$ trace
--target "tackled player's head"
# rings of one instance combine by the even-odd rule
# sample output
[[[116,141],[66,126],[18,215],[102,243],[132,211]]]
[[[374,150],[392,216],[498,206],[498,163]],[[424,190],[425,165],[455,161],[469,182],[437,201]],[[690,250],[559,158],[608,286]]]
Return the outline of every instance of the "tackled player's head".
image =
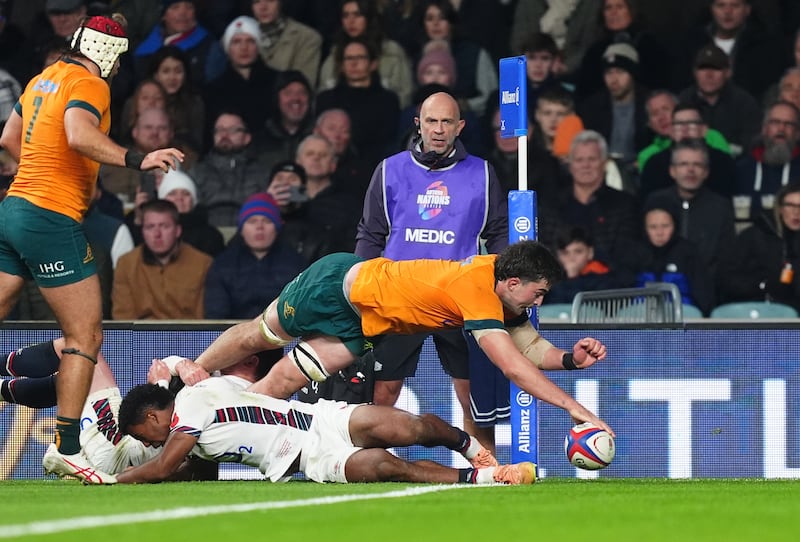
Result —
[[[174,404],[174,396],[170,391],[155,384],[142,384],[132,388],[125,397],[120,405],[118,419],[120,431],[125,434],[130,434],[140,440],[139,435],[134,432],[133,428],[143,424],[152,412],[166,410]],[[169,418],[167,418],[167,432],[168,428]]]
[[[544,281],[551,287],[563,277],[563,271],[556,257],[543,245],[536,241],[530,240],[526,241],[520,241],[509,246],[498,255],[495,262],[495,280],[500,281],[512,278],[518,278],[524,282],[533,282]]]

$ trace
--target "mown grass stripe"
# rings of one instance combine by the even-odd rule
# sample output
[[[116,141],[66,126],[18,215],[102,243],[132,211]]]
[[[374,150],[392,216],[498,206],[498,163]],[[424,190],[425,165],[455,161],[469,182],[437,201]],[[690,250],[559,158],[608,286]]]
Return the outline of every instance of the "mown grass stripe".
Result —
[[[326,505],[365,500],[409,497],[454,489],[463,489],[487,486],[460,485],[427,485],[382,493],[334,496],[286,501],[276,501],[195,507],[183,507],[139,513],[120,514],[101,516],[88,516],[58,520],[40,521],[14,525],[3,525],[0,529],[0,539],[7,538],[58,533],[76,530],[139,523],[165,521],[211,515],[269,510],[321,505]]]

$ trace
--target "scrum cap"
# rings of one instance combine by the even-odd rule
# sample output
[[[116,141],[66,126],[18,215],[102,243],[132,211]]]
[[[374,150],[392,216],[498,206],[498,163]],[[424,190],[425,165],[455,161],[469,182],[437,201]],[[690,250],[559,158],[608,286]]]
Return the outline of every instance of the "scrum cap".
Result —
[[[101,77],[106,78],[110,75],[119,56],[128,50],[128,39],[122,26],[111,18],[100,16],[96,16],[87,20],[78,28],[73,36],[71,44],[72,49],[79,52],[96,64],[100,69]]]

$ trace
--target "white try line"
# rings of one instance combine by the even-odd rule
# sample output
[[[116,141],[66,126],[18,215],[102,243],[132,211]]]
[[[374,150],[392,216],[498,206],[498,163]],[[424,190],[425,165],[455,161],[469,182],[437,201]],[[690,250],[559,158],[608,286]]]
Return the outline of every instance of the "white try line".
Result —
[[[158,510],[147,512],[120,514],[104,516],[88,516],[56,520],[42,521],[13,525],[0,525],[0,539],[36,535],[59,533],[68,531],[118,525],[192,518],[201,516],[225,514],[333,504],[355,501],[377,499],[408,497],[454,489],[465,489],[485,486],[457,484],[459,485],[439,485],[415,487],[383,493],[335,496],[287,501],[278,501],[197,507],[184,507],[166,510]]]

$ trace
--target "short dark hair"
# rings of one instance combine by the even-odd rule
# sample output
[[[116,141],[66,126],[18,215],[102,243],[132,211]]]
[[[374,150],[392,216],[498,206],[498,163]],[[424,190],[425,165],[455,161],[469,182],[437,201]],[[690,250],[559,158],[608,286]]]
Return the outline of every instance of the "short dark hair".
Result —
[[[672,91],[662,88],[661,88],[650,91],[645,98],[645,103],[649,105],[649,102],[657,97],[662,96],[666,96],[670,98],[676,106],[678,104],[678,100],[676,95]]]
[[[543,101],[546,101],[559,104],[565,107],[571,112],[575,110],[575,101],[573,96],[570,92],[559,85],[557,85],[543,91],[537,98],[537,104]]]
[[[148,212],[162,213],[171,215],[176,224],[180,224],[180,214],[175,204],[168,200],[158,199],[154,199],[142,204],[141,208],[142,216]]]
[[[551,286],[563,277],[563,271],[558,261],[549,249],[538,241],[526,240],[511,244],[499,253],[495,261],[494,272],[496,282],[516,277],[525,282],[546,281]]]
[[[670,162],[671,166],[675,164],[675,157],[680,151],[687,150],[703,153],[704,158],[704,164],[706,168],[709,166],[709,153],[707,145],[703,139],[686,139],[675,143],[672,147]]]
[[[174,401],[174,396],[170,391],[157,385],[151,384],[142,384],[132,388],[121,402],[118,415],[118,425],[123,434],[130,434],[130,426],[142,423],[148,410],[163,410],[169,407]]]
[[[701,107],[699,103],[695,101],[682,101],[677,103],[672,113],[673,118],[678,112],[685,111],[694,111],[698,113],[703,121],[704,124],[706,122],[702,117],[702,112]]]
[[[555,238],[555,246],[557,250],[563,250],[569,245],[576,242],[584,244],[589,247],[594,247],[594,241],[590,232],[585,228],[578,226],[566,226],[559,230]]]
[[[520,49],[520,54],[531,54],[539,52],[547,52],[556,57],[559,53],[559,49],[555,41],[550,34],[538,32],[534,32],[528,36],[522,43]]]
[[[377,60],[379,55],[374,44],[366,38],[359,36],[354,37],[350,37],[343,42],[341,46],[335,50],[334,57],[336,64],[340,70],[343,65],[345,52],[346,47],[354,43],[363,45],[371,62]]]
[[[420,25],[424,24],[425,15],[429,7],[434,6],[438,8],[442,13],[443,17],[453,26],[457,25],[459,21],[459,14],[450,0],[424,0],[419,10],[420,16]]]
[[[214,116],[214,126],[220,117],[224,115],[235,116],[241,120],[244,127],[247,132],[250,133],[252,132],[251,126],[249,126],[246,116],[242,108],[232,104],[228,104],[218,110]]]

